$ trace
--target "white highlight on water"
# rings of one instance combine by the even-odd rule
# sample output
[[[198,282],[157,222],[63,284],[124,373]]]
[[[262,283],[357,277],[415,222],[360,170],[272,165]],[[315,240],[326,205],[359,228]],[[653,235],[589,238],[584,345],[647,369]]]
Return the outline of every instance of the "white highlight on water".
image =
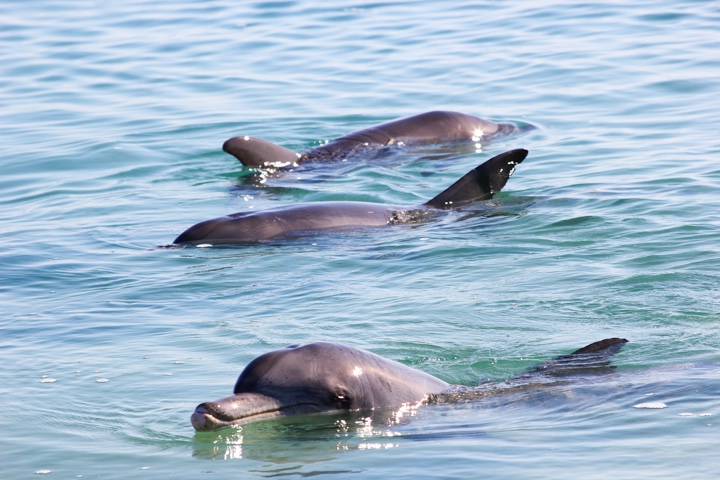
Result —
[[[633,406],[634,408],[643,409],[662,409],[667,407],[666,403],[660,402],[643,402],[645,403],[640,403]]]

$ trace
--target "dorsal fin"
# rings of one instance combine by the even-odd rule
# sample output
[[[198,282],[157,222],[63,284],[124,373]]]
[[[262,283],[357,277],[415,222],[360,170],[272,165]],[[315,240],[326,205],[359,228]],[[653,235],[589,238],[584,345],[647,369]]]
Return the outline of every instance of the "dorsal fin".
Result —
[[[609,356],[615,353],[626,343],[628,343],[628,339],[618,338],[610,338],[601,340],[588,345],[573,352],[569,356],[595,354]],[[563,356],[562,358],[567,357],[567,356]]]
[[[527,373],[536,374],[558,376],[583,374],[592,373],[603,373],[615,368],[610,365],[610,357],[620,350],[628,340],[621,338],[610,338],[592,343],[567,355],[563,355],[531,368]]]
[[[515,149],[493,157],[469,172],[444,191],[429,201],[424,205],[435,208],[450,208],[460,204],[489,199],[503,188],[514,171],[515,167],[527,157],[528,151],[524,149]]]
[[[226,141],[223,145],[223,151],[234,156],[244,165],[250,167],[259,167],[283,164],[294,164],[299,163],[300,155],[291,150],[264,140],[252,137],[245,136],[243,137],[234,137]]]

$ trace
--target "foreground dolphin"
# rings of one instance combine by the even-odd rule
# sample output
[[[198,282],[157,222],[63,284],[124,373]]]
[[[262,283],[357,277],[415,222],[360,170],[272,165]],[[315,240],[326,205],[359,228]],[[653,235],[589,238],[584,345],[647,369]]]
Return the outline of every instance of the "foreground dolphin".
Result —
[[[376,227],[413,221],[421,218],[432,211],[490,198],[501,190],[514,171],[515,166],[522,162],[528,154],[527,150],[517,148],[494,157],[469,172],[443,192],[422,205],[407,207],[361,202],[323,202],[302,204],[255,212],[241,212],[201,222],[191,227],[177,237],[173,243],[184,244],[212,243],[216,244],[255,243],[304,231],[315,231],[346,227]]]
[[[423,402],[442,403],[482,396],[498,392],[497,385],[472,387],[453,386],[431,375],[363,350],[334,343],[317,342],[300,346],[292,346],[264,354],[251,361],[238,378],[233,395],[198,405],[191,417],[192,424],[197,431],[208,431],[286,415],[399,407]],[[576,351],[545,363],[516,378],[516,383],[508,382],[505,389],[547,385],[550,378],[573,374],[607,371],[609,359],[627,340],[619,338],[610,338],[593,343]]]
[[[234,156],[245,166],[254,167],[296,165],[301,163],[341,161],[351,157],[382,154],[381,147],[471,142],[480,142],[517,132],[533,129],[530,125],[521,127],[506,123],[497,123],[462,113],[446,111],[433,111],[393,121],[355,132],[336,139],[330,142],[302,153],[297,153],[284,147],[256,138],[245,136],[231,138],[224,143],[223,150]]]

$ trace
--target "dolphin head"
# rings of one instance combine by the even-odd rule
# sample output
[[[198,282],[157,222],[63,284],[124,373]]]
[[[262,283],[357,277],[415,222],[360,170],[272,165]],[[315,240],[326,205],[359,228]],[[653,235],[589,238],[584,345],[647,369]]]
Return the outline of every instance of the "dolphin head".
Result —
[[[252,361],[240,375],[235,386],[233,395],[198,405],[190,419],[196,431],[204,431],[239,425],[285,415],[357,410],[399,406],[422,401],[430,393],[438,393],[447,389],[448,384],[430,375],[365,351],[342,345],[323,342],[318,342],[300,346],[293,346],[263,354]]]

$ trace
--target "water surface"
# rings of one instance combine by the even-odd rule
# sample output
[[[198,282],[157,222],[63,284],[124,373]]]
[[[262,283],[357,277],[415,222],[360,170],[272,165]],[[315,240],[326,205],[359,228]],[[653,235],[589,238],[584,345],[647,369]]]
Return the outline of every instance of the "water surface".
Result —
[[[720,9],[712,2],[392,2],[171,2],[58,2],[42,0],[1,5],[0,54],[2,229],[0,351],[0,440],[5,456],[0,472],[2,478],[96,478],[305,477],[325,474],[336,478],[608,478],[708,478],[717,472],[718,400],[720,253],[719,85]],[[329,340],[368,349],[455,383],[470,385],[487,378],[506,378],[548,358],[613,335],[632,341],[614,358],[618,374],[543,396],[424,408],[391,422],[330,415],[254,425],[241,430],[196,435],[188,421],[195,404],[229,394],[242,367],[260,353],[294,343]],[[482,214],[455,211],[424,223],[303,238],[293,242],[235,248],[160,249],[191,224],[224,214],[306,201],[358,200],[411,205],[426,201],[488,157],[517,146],[531,150],[501,196],[482,206]],[[356,164],[248,185],[248,172],[219,148],[228,137],[251,134],[299,151],[369,125],[434,109],[457,110],[495,120],[539,125],[538,131],[485,145],[480,152],[437,161],[409,154],[378,165]],[[648,401],[665,403],[662,409],[632,408]]]

